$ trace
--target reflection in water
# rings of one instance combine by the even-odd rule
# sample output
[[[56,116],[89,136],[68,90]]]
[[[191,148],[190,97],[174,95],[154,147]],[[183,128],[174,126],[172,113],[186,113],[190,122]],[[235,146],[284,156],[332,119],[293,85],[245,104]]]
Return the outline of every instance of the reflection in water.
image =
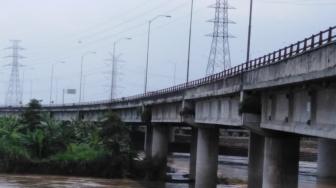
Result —
[[[75,177],[53,176],[25,175],[14,175],[0,174],[0,188],[19,188],[24,187],[33,188],[66,188],[81,187],[88,188],[98,187],[106,188],[104,187],[115,188],[192,188],[192,185],[185,184],[171,183],[141,182],[125,179],[122,180],[118,179],[101,179],[91,178]],[[218,176],[233,179],[238,179],[243,181],[247,181],[247,159],[243,157],[219,156]],[[316,163],[306,162],[300,162],[300,173],[299,178],[300,184],[299,188],[336,188],[336,182],[322,182],[316,183]],[[169,158],[168,166],[175,172],[171,174],[177,179],[188,173],[188,166],[189,162],[188,155],[180,154],[175,154]],[[246,188],[246,185],[218,185],[217,188]]]

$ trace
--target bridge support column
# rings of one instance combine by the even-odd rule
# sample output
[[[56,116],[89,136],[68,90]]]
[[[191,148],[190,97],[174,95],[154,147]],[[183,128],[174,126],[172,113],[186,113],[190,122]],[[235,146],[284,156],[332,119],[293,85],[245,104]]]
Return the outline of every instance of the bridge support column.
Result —
[[[197,133],[197,128],[193,127],[192,126],[191,136],[190,149],[190,153],[189,170],[189,177],[191,180],[195,180],[196,176],[196,161],[197,155],[197,137],[198,131]]]
[[[155,179],[164,180],[166,176],[167,160],[168,149],[169,137],[169,129],[167,125],[154,125],[153,127],[152,148],[152,160],[153,168],[152,175],[151,179]]]
[[[175,135],[176,127],[171,127],[169,130],[169,142],[173,143],[174,141],[175,143]]]
[[[260,188],[262,187],[263,177],[263,173],[264,153],[264,149],[265,137],[261,135],[251,132],[250,133],[249,143],[248,158],[248,188]]]
[[[146,126],[145,135],[145,139],[144,148],[145,154],[147,159],[151,158],[152,143],[152,139],[153,133],[152,126],[153,125],[149,124]]]
[[[336,155],[336,142],[335,140],[327,139],[321,139],[323,138],[319,139],[318,152],[318,167],[317,174],[319,178],[323,180],[334,179],[336,178],[336,161],[335,163]]]
[[[205,128],[198,128],[197,145],[196,171],[195,188],[216,188],[217,181],[218,149],[219,133],[218,128]]]
[[[299,158],[300,140],[300,136],[288,135],[266,136],[265,141],[264,161],[263,176],[263,188],[298,188],[298,176]]]

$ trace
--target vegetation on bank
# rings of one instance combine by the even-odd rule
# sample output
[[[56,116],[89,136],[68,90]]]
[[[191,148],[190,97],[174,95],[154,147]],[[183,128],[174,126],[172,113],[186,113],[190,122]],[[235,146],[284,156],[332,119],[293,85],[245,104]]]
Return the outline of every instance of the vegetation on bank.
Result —
[[[23,112],[21,117],[6,117],[0,118],[0,171],[8,173],[37,173],[83,175],[88,176],[117,177],[123,177],[129,175],[134,165],[135,152],[131,149],[129,130],[122,122],[117,115],[110,113],[106,114],[102,120],[94,123],[82,121],[62,122],[53,119],[47,114],[40,113],[41,106],[37,100],[32,100],[29,104],[27,109]]]

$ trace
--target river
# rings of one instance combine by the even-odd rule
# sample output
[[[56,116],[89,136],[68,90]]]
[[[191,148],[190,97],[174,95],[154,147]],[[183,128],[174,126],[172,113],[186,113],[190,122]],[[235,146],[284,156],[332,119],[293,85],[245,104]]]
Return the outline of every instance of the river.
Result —
[[[97,178],[75,177],[56,176],[28,175],[16,175],[0,174],[0,188],[19,188],[23,187],[32,188],[53,188],[57,187],[64,188],[81,187],[88,188],[99,187],[106,188],[104,187],[119,188],[191,188],[192,185],[181,183],[166,183],[146,182],[142,182],[126,179],[101,179]],[[238,180],[239,183],[247,180],[247,157],[219,156],[218,176]],[[316,162],[300,162],[299,187],[302,188],[336,188],[336,182],[323,182],[317,183],[316,176]],[[174,172],[170,174],[176,179],[183,179],[183,177],[188,171],[189,156],[187,154],[173,153],[168,160],[168,165]],[[217,188],[247,188],[242,182],[240,185],[218,185]]]

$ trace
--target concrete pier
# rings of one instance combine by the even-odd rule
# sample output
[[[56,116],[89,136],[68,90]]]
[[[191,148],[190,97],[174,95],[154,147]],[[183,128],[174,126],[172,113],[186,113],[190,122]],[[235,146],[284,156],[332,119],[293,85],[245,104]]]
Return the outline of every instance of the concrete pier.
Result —
[[[318,152],[318,169],[317,173],[318,177],[322,180],[335,179],[336,177],[336,163],[335,158],[336,160],[336,140],[326,139],[321,139],[323,138],[319,139]]]
[[[264,164],[263,173],[263,188],[298,188],[298,176],[299,158],[300,140],[299,136],[291,135],[285,135],[279,136],[282,134],[278,132],[277,136],[267,136],[265,139]]]
[[[198,128],[197,149],[196,171],[195,188],[216,188],[217,181],[218,149],[219,133],[218,128],[205,128]]]
[[[164,180],[166,176],[167,160],[168,151],[169,135],[169,128],[167,125],[161,124],[163,125],[153,125],[152,147],[152,153],[151,157],[153,166],[152,179],[155,179]]]
[[[197,152],[197,134],[198,136],[197,128],[193,127],[191,133],[190,151],[189,171],[189,177],[191,180],[195,180],[196,176],[196,170]]]
[[[145,154],[147,159],[151,158],[152,142],[152,134],[153,134],[152,130],[152,126],[153,125],[149,124],[146,126],[145,133],[145,139],[144,148]]]
[[[171,143],[175,142],[175,131],[178,129],[175,127],[171,127],[169,130],[169,142]]]
[[[249,143],[248,158],[248,188],[260,188],[262,187],[263,177],[263,173],[264,153],[264,149],[265,137],[261,135],[251,132],[250,133]]]

